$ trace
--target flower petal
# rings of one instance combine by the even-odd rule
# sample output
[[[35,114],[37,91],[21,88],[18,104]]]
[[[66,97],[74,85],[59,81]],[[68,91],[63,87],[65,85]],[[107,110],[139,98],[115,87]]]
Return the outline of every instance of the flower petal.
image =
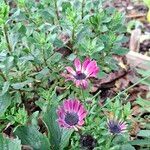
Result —
[[[91,61],[90,58],[86,58],[82,65],[82,73],[84,73],[84,71],[85,71],[87,66],[90,62]]]
[[[82,112],[82,116],[81,114],[79,117],[80,122],[82,120],[86,117],[87,113],[86,110],[83,114]]]
[[[79,80],[75,80],[76,87],[79,87],[81,83],[81,81]]]
[[[59,118],[64,119],[65,115],[65,111],[64,111],[63,107],[59,107],[57,111],[57,114]]]
[[[82,120],[78,122],[78,125],[81,126],[84,124],[84,120]]]
[[[64,81],[69,81],[69,80],[73,81],[74,80],[74,76],[72,74],[62,73],[61,72],[61,76],[62,76],[67,79]]]
[[[91,61],[88,65],[84,73],[88,76],[89,76],[98,68],[97,65],[96,61]]]
[[[83,89],[87,89],[88,85],[88,81],[86,80],[82,80],[82,85]]]
[[[66,112],[69,111],[70,113],[70,109],[69,100],[65,100],[67,101],[64,101],[63,105]]]
[[[78,112],[79,118],[81,114],[82,115],[85,110],[83,106],[84,105],[80,105],[80,107],[78,111]]]
[[[93,73],[88,76],[92,77],[96,77],[99,71],[99,70],[98,66],[93,72]]]
[[[69,128],[72,126],[70,126],[67,124],[66,124],[64,120],[60,119],[57,120],[58,124],[62,127]]]
[[[74,100],[69,100],[69,102],[70,112],[74,111],[73,110]]]
[[[75,68],[78,73],[78,71],[81,72],[81,63],[79,59],[77,57],[74,61]]]
[[[77,112],[79,108],[80,102],[81,101],[76,100],[74,103],[74,112]]]
[[[70,73],[75,76],[76,74],[76,73],[73,69],[73,68],[68,66],[67,68],[66,66],[66,70]]]

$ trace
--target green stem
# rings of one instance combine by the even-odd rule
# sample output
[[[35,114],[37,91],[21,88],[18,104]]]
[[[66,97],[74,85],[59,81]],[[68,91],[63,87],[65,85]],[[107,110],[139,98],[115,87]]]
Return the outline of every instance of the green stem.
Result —
[[[12,49],[10,43],[8,34],[7,27],[5,24],[3,27],[5,39],[7,44],[7,47],[10,54],[12,51]]]
[[[94,99],[100,94],[101,90],[100,90],[92,97],[91,101]]]
[[[59,23],[60,20],[58,7],[57,2],[57,0],[54,0],[55,10],[56,15],[58,23]],[[63,30],[61,26],[60,25],[60,29]]]
[[[100,109],[104,108],[106,106],[111,102],[116,99],[119,95],[123,94],[129,90],[143,81],[149,78],[150,76],[150,75],[149,75],[145,77],[135,83],[123,91],[118,94],[114,97],[105,103]]]
[[[108,142],[107,146],[106,144],[106,149],[109,150],[111,148],[111,144],[116,136],[117,135],[113,135]]]
[[[47,61],[45,57],[45,53],[44,49],[42,49],[43,55],[44,64],[47,66]]]
[[[84,104],[85,102],[85,98],[83,89],[81,89],[81,94],[84,100]]]
[[[75,27],[73,25],[72,34],[72,44],[74,44],[75,34]]]
[[[83,20],[84,14],[84,12],[85,0],[82,0],[82,4],[81,13],[81,17]]]

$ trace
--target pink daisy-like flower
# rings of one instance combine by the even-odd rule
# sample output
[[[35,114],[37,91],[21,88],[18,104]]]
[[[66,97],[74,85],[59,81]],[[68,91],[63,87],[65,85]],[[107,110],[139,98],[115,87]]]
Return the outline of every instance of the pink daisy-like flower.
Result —
[[[59,125],[62,127],[69,128],[74,128],[76,129],[81,127],[84,123],[84,118],[86,117],[87,113],[87,112],[84,107],[80,102],[81,101],[73,99],[69,99],[65,101],[64,102],[62,106],[59,106],[58,111],[57,109],[58,120],[57,120]]]
[[[82,87],[80,88],[86,89],[88,86],[88,80],[86,80],[90,77],[96,77],[99,71],[99,66],[98,68],[97,64],[95,60],[92,60],[88,58],[87,57],[81,65],[81,63],[79,59],[77,57],[74,61],[75,70],[71,67],[66,67],[67,73],[68,71],[67,75],[66,73],[61,74],[68,80],[70,80],[74,82],[77,87]]]
[[[114,134],[114,135],[123,133],[127,131],[127,126],[126,122],[120,120],[114,119],[110,119],[109,121],[108,119],[107,125],[110,132],[110,133]]]

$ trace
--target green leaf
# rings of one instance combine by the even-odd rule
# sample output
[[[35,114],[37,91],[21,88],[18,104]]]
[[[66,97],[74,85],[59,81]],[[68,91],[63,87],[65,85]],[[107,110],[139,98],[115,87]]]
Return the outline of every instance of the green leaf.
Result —
[[[21,143],[24,145],[28,145],[32,147],[35,150],[50,150],[50,145],[47,137],[43,135],[43,134],[39,132],[35,126],[19,126],[14,133],[19,137],[20,140],[21,138]]]
[[[51,63],[54,63],[52,64],[59,62],[62,56],[62,54],[57,52],[55,54],[51,56],[50,61],[51,59]]]
[[[150,130],[140,130],[137,135],[137,136],[144,137],[149,137],[150,139]]]
[[[21,150],[21,141],[18,139],[12,139],[14,140],[10,139],[9,139],[2,136],[4,135],[0,134],[0,150]]]
[[[128,53],[129,51],[129,49],[125,48],[113,48],[115,49],[111,49],[113,50],[114,54],[120,55],[124,55]]]
[[[69,144],[69,140],[71,135],[73,132],[73,130],[69,129],[60,129],[58,124],[56,120],[57,120],[56,107],[52,106],[48,106],[48,108],[45,114],[44,115],[43,119],[48,129],[50,143],[54,150],[62,150]]]
[[[150,143],[150,139],[140,139],[142,140],[137,139],[139,140],[134,140],[130,142],[132,145],[137,145],[142,146],[149,145]]]
[[[148,7],[150,8],[150,0],[143,0],[144,2],[147,6]]]
[[[137,150],[130,144],[125,144],[121,146],[121,150]]]
[[[54,150],[59,150],[59,146],[61,139],[61,131],[58,124],[56,120],[57,120],[56,107],[52,106],[49,106],[47,109],[46,113],[44,115],[43,120],[45,123],[48,129],[49,139],[50,142],[52,147],[53,147]]]
[[[11,98],[9,94],[7,93],[3,94],[5,95],[0,96],[0,116],[2,116],[5,112],[7,108],[8,108],[11,103]]]
[[[149,113],[150,111],[150,101],[142,99],[141,97],[140,97],[136,99],[136,103],[140,105],[143,109],[148,111]]]
[[[148,76],[150,74],[150,70],[148,70],[136,69],[139,74],[140,74],[144,77]],[[150,64],[148,64],[149,65],[150,67]]]
[[[62,150],[69,144],[69,140],[74,130],[68,129],[62,129],[62,133],[60,145],[60,150]]]
[[[8,81],[4,82],[4,83],[1,94],[0,95],[1,96],[5,94],[8,90],[10,85]]]
[[[24,88],[25,86],[33,82],[33,80],[31,79],[29,79],[23,82],[17,83],[12,84],[11,86],[15,89],[17,90],[20,89]]]

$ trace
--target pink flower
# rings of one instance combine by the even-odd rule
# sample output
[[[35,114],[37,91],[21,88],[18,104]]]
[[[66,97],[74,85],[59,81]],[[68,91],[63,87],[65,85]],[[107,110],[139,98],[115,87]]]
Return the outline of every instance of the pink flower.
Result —
[[[70,66],[66,67],[67,73],[68,71],[67,75],[66,73],[61,74],[68,80],[70,80],[74,82],[77,87],[82,87],[80,88],[86,89],[88,86],[88,78],[92,77],[96,77],[99,71],[99,67],[97,65],[96,61],[92,60],[91,60],[88,58],[87,57],[81,65],[81,63],[79,59],[77,57],[74,61],[75,70],[71,67]]]
[[[81,101],[73,99],[69,99],[65,101],[64,102],[62,106],[59,106],[58,111],[57,109],[58,120],[57,120],[60,127],[71,128],[72,128],[76,129],[81,127],[84,123],[84,118],[86,117],[87,113],[87,112],[84,108],[84,106],[79,102]]]

